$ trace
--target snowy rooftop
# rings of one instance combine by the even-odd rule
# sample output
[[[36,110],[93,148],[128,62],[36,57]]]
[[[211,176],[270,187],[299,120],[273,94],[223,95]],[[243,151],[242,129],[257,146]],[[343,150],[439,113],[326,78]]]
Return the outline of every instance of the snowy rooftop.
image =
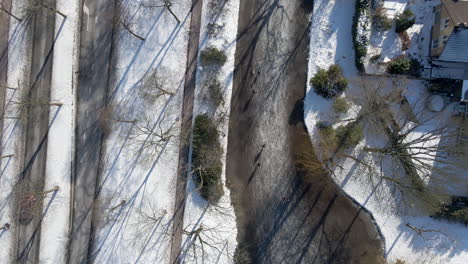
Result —
[[[439,59],[443,61],[460,62],[468,62],[468,49],[466,48],[468,45],[468,29],[461,29],[463,30],[454,31],[451,35],[442,53],[439,58]]]

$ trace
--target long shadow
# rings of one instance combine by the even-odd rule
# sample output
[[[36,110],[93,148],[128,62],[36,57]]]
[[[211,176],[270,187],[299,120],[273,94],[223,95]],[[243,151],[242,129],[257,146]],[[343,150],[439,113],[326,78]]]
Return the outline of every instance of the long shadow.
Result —
[[[20,174],[19,178],[18,183],[22,181],[26,176],[28,172],[30,172],[31,168],[33,165],[37,157],[42,149],[46,144],[48,138],[48,134],[58,115],[61,109],[61,105],[60,107],[59,105],[55,112],[50,123],[49,124],[45,133],[42,137],[39,144],[35,150],[33,152],[31,157],[25,164],[24,168]]]
[[[39,236],[42,222],[50,207],[52,203],[55,198],[58,191],[54,191],[51,198],[48,203],[37,224],[29,240],[26,245],[21,251],[21,252],[18,257],[18,260],[23,262],[24,264],[29,258],[29,254],[33,246],[36,239],[39,239]]]
[[[164,151],[168,143],[167,141],[153,163],[151,167],[148,171],[145,177],[140,185],[130,198],[126,204],[124,208],[128,208],[126,213],[125,213],[123,218],[120,222],[117,230],[115,236],[116,239],[123,230],[124,224],[125,226],[127,222],[132,213],[135,202],[140,193],[142,189],[146,184],[148,180]],[[112,223],[105,234],[103,239],[100,239],[100,244],[94,252],[90,254],[87,258],[92,260],[96,258],[99,253],[101,252],[103,247],[106,243],[109,237],[118,221],[120,214],[120,212],[118,216]],[[118,243],[112,243],[112,248]],[[89,212],[93,209],[89,207],[88,212]],[[117,197],[121,197],[118,194]]]

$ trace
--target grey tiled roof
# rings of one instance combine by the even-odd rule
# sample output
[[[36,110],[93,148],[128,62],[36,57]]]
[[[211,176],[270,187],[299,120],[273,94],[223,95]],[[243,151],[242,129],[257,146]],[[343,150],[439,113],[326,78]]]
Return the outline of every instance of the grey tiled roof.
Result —
[[[442,53],[439,57],[439,60],[454,62],[468,62],[468,29],[462,29],[458,30],[454,30],[454,31],[449,38],[447,44],[446,44]]]

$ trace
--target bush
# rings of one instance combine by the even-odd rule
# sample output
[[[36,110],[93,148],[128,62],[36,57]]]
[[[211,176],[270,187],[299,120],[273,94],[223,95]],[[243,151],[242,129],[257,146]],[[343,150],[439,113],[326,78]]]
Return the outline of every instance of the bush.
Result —
[[[407,58],[402,56],[403,57],[399,57],[389,63],[387,67],[387,71],[392,74],[408,74],[410,71],[411,67],[411,63],[410,59]]]
[[[393,74],[406,74],[418,77],[421,75],[421,70],[422,66],[421,65],[417,59],[411,59],[404,56],[400,56],[388,64],[387,69],[388,73]]]
[[[451,220],[468,225],[468,197],[453,196],[450,202],[448,203],[444,203],[440,209],[435,215],[435,217],[440,218],[444,218],[450,220]]]
[[[403,13],[397,16],[396,23],[395,32],[397,33],[401,33],[405,31],[411,27],[415,24],[415,20],[413,12],[409,9],[406,9]]]
[[[224,193],[221,179],[222,167],[222,163],[220,158],[222,155],[222,150],[219,138],[219,134],[215,124],[212,119],[205,114],[201,114],[195,118],[193,133],[193,143],[192,162],[194,170],[195,182],[200,190],[200,193],[202,197],[211,202],[216,202],[221,198]]]
[[[386,31],[393,27],[393,21],[385,15],[385,9],[381,8],[378,8],[378,10],[377,8],[373,17],[373,25],[379,30]]]
[[[364,59],[367,54],[367,47],[369,40],[367,35],[362,33],[368,31],[368,28],[366,24],[370,10],[370,0],[357,0],[355,4],[355,13],[353,17],[352,33],[354,50],[355,50],[355,64],[357,68],[360,72],[364,72]]]
[[[363,139],[363,132],[361,126],[358,124],[354,122],[350,123],[345,126],[341,126],[337,128],[336,133],[337,138],[339,142],[339,145],[345,149],[347,149],[356,145]]]
[[[349,102],[344,98],[342,97],[338,97],[340,98],[336,98],[335,102],[333,104],[333,110],[338,113],[345,113],[349,110],[350,106]]]
[[[220,50],[215,47],[210,47],[200,52],[201,63],[205,65],[217,65],[221,66],[225,64],[227,60],[227,57],[224,52]]]
[[[323,69],[319,68],[318,72],[315,75],[310,81],[311,85],[313,85],[316,93],[328,99],[333,97],[342,92],[346,89],[348,82],[343,76],[341,68],[337,65],[331,65],[328,70]]]
[[[211,84],[208,85],[209,95],[211,100],[215,106],[219,106],[220,104],[224,104],[224,101],[222,88],[220,83],[218,80],[214,80]]]
[[[430,82],[429,85],[428,91],[432,93],[450,94],[451,93],[455,90],[457,89],[461,89],[462,87],[462,81],[458,80],[439,78],[440,79],[435,79]]]

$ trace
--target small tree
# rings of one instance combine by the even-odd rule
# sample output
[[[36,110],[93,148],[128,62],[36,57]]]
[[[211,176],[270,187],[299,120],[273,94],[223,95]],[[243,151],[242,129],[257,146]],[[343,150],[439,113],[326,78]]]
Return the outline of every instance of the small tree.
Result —
[[[375,27],[379,30],[386,31],[393,27],[393,22],[385,13],[385,9],[381,7],[379,8],[377,8],[374,14],[373,19],[373,23]]]
[[[193,141],[192,145],[193,149],[192,156],[193,171],[195,177],[195,181],[202,197],[211,202],[216,203],[221,198],[224,193],[221,179],[222,167],[221,157],[222,155],[222,149],[219,140],[219,133],[216,126],[211,118],[210,118],[205,113],[196,117],[193,130]]]
[[[387,71],[392,74],[407,74],[410,72],[411,66],[411,60],[404,56],[401,56],[397,58],[389,63],[387,67]]]
[[[414,25],[415,23],[414,13],[409,9],[405,9],[403,13],[399,14],[396,19],[396,25],[395,32],[397,33],[401,33],[405,31]]]
[[[336,131],[336,135],[338,139],[339,145],[345,149],[352,147],[358,144],[363,138],[363,133],[362,128],[359,124],[355,122],[352,122],[344,126],[339,126]]]
[[[327,99],[331,98],[344,91],[348,85],[348,81],[344,78],[341,67],[335,64],[330,66],[328,70],[322,69],[320,68],[313,78],[311,78],[310,82],[314,87],[315,92],[320,95]]]
[[[222,51],[215,47],[211,46],[202,51],[201,50],[200,57],[201,63],[205,65],[214,65],[221,66],[225,64],[227,60],[227,58],[226,54]]]
[[[213,80],[208,86],[209,96],[212,102],[215,106],[219,106],[220,104],[224,104],[224,97],[222,89],[221,84],[218,80]]]
[[[350,109],[350,105],[346,98],[342,97],[339,97],[335,99],[335,101],[332,106],[334,111],[338,113],[345,113]]]

